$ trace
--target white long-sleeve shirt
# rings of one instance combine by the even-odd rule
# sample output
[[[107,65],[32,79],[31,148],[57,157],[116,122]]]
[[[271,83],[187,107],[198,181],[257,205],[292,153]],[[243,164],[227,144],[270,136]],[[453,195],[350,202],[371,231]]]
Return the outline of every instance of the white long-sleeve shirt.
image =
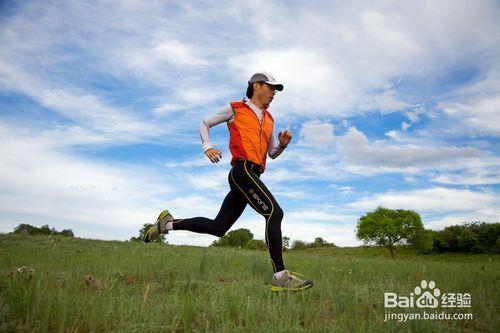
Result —
[[[213,147],[210,141],[209,129],[214,126],[224,122],[230,123],[234,121],[234,115],[231,106],[227,105],[221,109],[221,110],[211,117],[204,120],[200,125],[200,137],[202,142],[202,146],[203,152],[205,152]],[[285,149],[276,144],[274,133],[274,128],[268,143],[268,156],[273,159],[277,158]],[[260,123],[262,120],[263,111],[249,100],[245,99],[245,103],[249,106],[259,119]]]

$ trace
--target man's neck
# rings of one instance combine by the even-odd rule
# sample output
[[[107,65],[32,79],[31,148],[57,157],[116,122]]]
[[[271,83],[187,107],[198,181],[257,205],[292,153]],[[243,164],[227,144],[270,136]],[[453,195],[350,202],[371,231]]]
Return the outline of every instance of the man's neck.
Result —
[[[264,109],[265,108],[262,102],[256,99],[252,98],[253,99],[250,99],[251,104],[252,103],[260,109]]]

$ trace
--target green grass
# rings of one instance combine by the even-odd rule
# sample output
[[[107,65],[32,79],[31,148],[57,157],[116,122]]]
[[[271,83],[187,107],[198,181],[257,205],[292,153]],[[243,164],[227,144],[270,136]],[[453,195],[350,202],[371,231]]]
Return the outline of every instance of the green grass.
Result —
[[[275,294],[269,291],[271,265],[267,252],[238,249],[212,248],[90,240],[49,236],[27,237],[0,234],[0,332],[100,332],[119,331],[142,332],[391,332],[500,332],[498,315],[500,288],[500,268],[498,255],[414,255],[410,249],[397,249],[395,260],[390,259],[388,250],[376,248],[328,248],[285,252],[285,262],[290,270],[303,273],[316,282],[314,287],[301,293]],[[389,290],[407,296],[422,279],[433,280],[443,292],[469,292],[472,296],[472,307],[466,311],[474,314],[473,320],[418,320],[401,323],[394,321],[384,323],[383,293]],[[12,273],[15,268],[23,266],[34,268],[34,273]],[[98,282],[85,284],[85,275],[91,275]]]

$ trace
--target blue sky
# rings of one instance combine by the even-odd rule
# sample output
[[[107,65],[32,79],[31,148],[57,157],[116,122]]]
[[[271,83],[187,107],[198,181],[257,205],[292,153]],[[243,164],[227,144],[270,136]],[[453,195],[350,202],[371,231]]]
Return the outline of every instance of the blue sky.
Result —
[[[105,239],[129,239],[144,223],[153,221],[161,210],[167,208],[177,217],[215,216],[228,189],[227,176],[229,169],[228,132],[224,124],[212,129],[210,138],[225,158],[215,166],[202,155],[198,129],[201,122],[232,100],[242,99],[250,74],[262,70],[270,71],[285,86],[269,109],[276,121],[276,131],[288,127],[295,133],[292,143],[281,157],[270,161],[263,179],[284,209],[283,235],[311,242],[317,236],[343,246],[358,245],[354,232],[358,217],[379,206],[417,210],[427,228],[437,229],[467,221],[498,222],[500,214],[499,184],[500,180],[500,38],[500,5],[495,1],[344,2],[340,1],[281,2],[277,1],[101,1],[1,2],[0,14],[0,232],[10,232],[19,222],[73,229],[78,236]],[[248,208],[233,228],[249,228],[257,238],[264,238],[264,220]],[[177,231],[167,237],[172,244],[209,245],[216,237]]]

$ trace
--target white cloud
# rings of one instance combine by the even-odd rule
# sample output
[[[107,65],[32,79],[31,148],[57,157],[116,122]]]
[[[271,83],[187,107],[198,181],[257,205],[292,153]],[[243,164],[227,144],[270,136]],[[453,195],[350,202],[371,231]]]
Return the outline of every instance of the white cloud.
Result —
[[[297,110],[309,109],[309,114],[319,114],[323,109],[328,108],[330,114],[342,114],[344,108],[338,110],[339,106],[346,103],[346,99],[351,100],[351,88],[348,80],[344,79],[343,69],[323,56],[320,52],[313,52],[296,48],[281,50],[275,50],[271,49],[255,51],[250,53],[232,56],[228,62],[230,67],[237,75],[238,79],[244,82],[256,71],[265,70],[274,74],[278,81],[284,82],[283,97],[280,92],[272,107],[280,109],[280,113],[285,113],[293,112],[293,109],[287,109],[286,106],[290,106]]]
[[[472,222],[486,222],[490,223],[499,222],[500,220],[498,216],[498,209],[492,212],[486,211],[473,212],[458,214],[453,214],[440,218],[432,219],[424,223],[425,227],[430,229],[437,230],[441,230],[448,226],[455,225],[459,225],[465,222],[469,223]]]
[[[339,150],[343,157],[343,161],[352,171],[367,172],[373,168],[382,171],[399,171],[416,172],[420,170],[445,166],[452,167],[479,157],[481,155],[480,151],[472,147],[450,147],[420,146],[411,144],[401,145],[395,145],[380,141],[370,142],[365,135],[354,127],[351,127],[344,136],[337,137],[337,141],[339,145]],[[386,134],[391,137],[397,137],[396,132],[390,132]]]
[[[392,113],[390,112],[400,111],[405,109],[411,106],[410,104],[404,102],[398,101],[395,93],[392,89],[388,89],[381,94],[375,96],[371,104],[371,108],[378,110],[383,114]]]
[[[392,130],[387,132],[386,131],[385,135],[391,138],[395,139],[399,136],[398,131]]]
[[[442,73],[441,69],[452,68],[473,57],[487,66],[494,63],[499,50],[497,37],[487,32],[499,29],[499,24],[495,17],[498,10],[491,2],[476,3],[458,2],[439,3],[426,1],[414,5],[383,2],[366,4],[336,3],[334,11],[329,3],[314,3],[292,8],[269,2],[254,4],[258,9],[259,15],[252,16],[251,20],[262,38],[264,51],[252,51],[229,59],[231,68],[237,69],[240,80],[245,79],[256,69],[268,69],[285,82],[285,92],[299,95],[301,99],[283,96],[283,112],[292,113],[286,106],[297,107],[299,112],[305,109],[315,115],[321,112],[330,115],[356,114],[372,107],[378,107],[387,112],[405,108],[409,105],[404,96],[394,98],[398,82],[408,77],[428,80]],[[379,94],[381,88],[387,89],[385,93]],[[298,16],[294,15],[295,11],[304,13]]]
[[[362,25],[365,29],[369,37],[374,38],[376,43],[380,43],[380,46],[390,52],[394,52],[394,55],[399,57],[407,55],[412,55],[422,52],[422,46],[417,42],[409,31],[405,31],[405,29],[400,29],[399,22],[386,13],[382,13],[378,11],[365,11],[360,14]]]
[[[124,163],[95,161],[76,155],[62,149],[49,138],[22,129],[0,126],[0,152],[3,157],[0,162],[0,181],[2,188],[0,195],[0,231],[5,232],[10,231],[19,223],[46,224],[58,228],[72,228],[77,236],[104,239],[126,239],[135,236],[144,223],[150,223],[154,221],[158,212],[166,208],[170,209],[179,216],[191,216],[194,206],[198,213],[204,215],[216,214],[219,207],[220,196],[211,191],[208,195],[186,194],[194,191],[186,185],[189,175],[170,171],[166,173],[156,168]],[[193,234],[189,240],[189,244],[200,244]],[[199,184],[194,184],[194,188],[198,190]]]
[[[283,234],[291,238],[291,244],[295,240],[300,240],[309,242],[313,242],[316,237],[320,237],[329,242],[339,246],[357,246],[361,245],[361,242],[357,241],[355,237],[355,225],[339,225],[327,223],[308,223],[308,221],[287,221],[282,224]]]
[[[355,208],[368,210],[374,209],[378,206],[383,206],[392,209],[411,209],[420,212],[436,212],[443,213],[467,211],[480,211],[483,209],[493,208],[496,212],[500,214],[500,202],[498,197],[493,193],[435,187],[427,189],[385,193],[376,195],[372,197],[366,197],[351,203],[347,206]]]
[[[500,92],[498,95],[488,96],[485,97],[481,96],[474,97],[467,101],[462,103],[461,102],[441,103],[437,107],[443,109],[445,113],[451,116],[462,120],[469,128],[465,131],[471,132],[477,135],[485,135],[500,136]]]
[[[38,216],[45,220],[47,224],[51,224],[52,219],[63,220],[72,225],[77,234],[80,226],[94,223],[121,228],[135,228],[150,219],[148,211],[156,207],[151,198],[157,195],[163,195],[169,192],[168,187],[160,187],[154,178],[145,177],[143,172],[91,162],[54,150],[45,144],[45,140],[38,141],[36,136],[32,137],[20,136],[3,127],[1,131],[0,150],[3,157],[0,166],[0,176],[3,189],[1,194],[2,230],[8,228],[7,223],[15,223],[15,221],[26,221],[25,216]],[[94,230],[94,237],[100,237],[98,230]],[[123,235],[121,230],[116,234]]]
[[[153,110],[154,114],[158,116],[162,116],[168,114],[173,111],[185,110],[190,108],[192,106],[188,104],[172,103],[164,103],[154,109]]]
[[[479,163],[472,163],[463,170],[453,173],[448,173],[444,172],[433,177],[432,181],[445,184],[468,185],[477,185],[500,184],[500,160],[497,158],[490,158],[479,161]]]
[[[199,54],[198,50],[191,45],[186,44],[181,42],[177,40],[164,40],[154,46],[153,51],[158,54],[160,58],[172,63],[176,65],[187,66],[205,66],[209,64],[207,60],[200,58],[196,57],[196,54]]]
[[[25,94],[41,105],[54,111],[78,125],[59,126],[50,130],[57,133],[70,132],[69,137],[73,137],[79,144],[86,139],[93,138],[88,143],[111,141],[117,141],[142,140],[158,136],[167,132],[170,126],[166,123],[162,126],[137,116],[123,108],[111,106],[96,95],[77,90],[54,88],[50,88],[52,83],[43,80],[14,65],[6,64],[0,58],[0,84],[7,90],[11,90]],[[60,140],[61,145],[75,144],[74,141]]]
[[[334,129],[332,124],[328,122],[323,122],[316,120],[306,122],[302,126],[300,132],[301,141],[298,143],[307,146],[315,146],[325,148],[332,144],[334,141]]]

